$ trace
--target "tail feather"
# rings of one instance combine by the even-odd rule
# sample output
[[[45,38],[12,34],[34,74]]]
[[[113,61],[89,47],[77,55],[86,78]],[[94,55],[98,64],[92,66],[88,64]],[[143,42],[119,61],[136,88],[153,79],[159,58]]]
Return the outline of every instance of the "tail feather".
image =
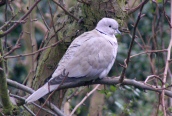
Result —
[[[25,100],[26,103],[30,103],[35,101],[39,99],[47,94],[52,91],[58,88],[58,85],[48,85],[48,83],[45,84],[45,85],[40,88],[31,95]]]

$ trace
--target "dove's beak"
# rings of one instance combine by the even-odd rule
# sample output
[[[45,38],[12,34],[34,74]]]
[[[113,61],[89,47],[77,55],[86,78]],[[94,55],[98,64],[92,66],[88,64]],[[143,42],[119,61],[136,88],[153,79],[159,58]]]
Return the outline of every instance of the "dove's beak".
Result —
[[[117,29],[116,30],[118,34],[120,34],[122,33]]]

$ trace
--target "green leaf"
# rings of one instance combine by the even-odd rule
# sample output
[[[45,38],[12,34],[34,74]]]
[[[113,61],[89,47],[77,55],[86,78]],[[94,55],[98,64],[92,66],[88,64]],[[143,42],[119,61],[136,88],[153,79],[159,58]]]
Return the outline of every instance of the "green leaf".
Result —
[[[117,89],[115,86],[111,85],[110,87],[110,91],[115,92]]]
[[[3,32],[4,31],[0,30],[0,34],[3,34]]]
[[[164,1],[162,0],[157,0],[157,3],[162,3]]]

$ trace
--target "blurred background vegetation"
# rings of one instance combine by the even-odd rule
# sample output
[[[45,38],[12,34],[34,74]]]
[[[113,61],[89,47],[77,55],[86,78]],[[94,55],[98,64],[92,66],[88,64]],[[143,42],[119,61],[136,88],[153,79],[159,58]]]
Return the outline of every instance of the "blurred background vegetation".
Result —
[[[147,91],[131,86],[107,86],[103,86],[84,102],[82,106],[78,108],[75,114],[78,116],[95,116],[94,113],[98,116],[156,116],[154,115],[163,116],[163,114],[160,103],[160,94],[155,92]],[[2,38],[5,52],[8,52],[16,43],[20,37],[21,33],[23,33],[20,42],[20,47],[8,56],[31,53],[44,46],[49,35],[47,35],[48,30],[42,18],[43,15],[44,19],[51,29],[48,31],[53,31],[51,12],[53,14],[54,22],[58,22],[60,16],[59,14],[64,11],[53,2],[49,0],[50,1],[41,1],[32,13],[33,16],[29,15],[33,21],[27,26],[23,23],[16,28],[6,36]],[[170,27],[168,22],[168,18],[170,20],[170,0],[150,0],[144,7],[142,12],[145,16],[141,18],[137,28],[135,42],[132,49],[131,55],[137,54],[149,50],[162,50],[167,48],[170,40]],[[117,35],[119,46],[116,61],[109,75],[111,77],[120,75],[123,68],[122,66],[127,56],[133,30],[133,26],[137,19],[139,11],[139,9],[127,15],[127,9],[131,9],[137,7],[144,0],[127,0],[121,1],[115,0],[123,11],[125,16],[121,18],[118,13],[113,16],[109,16],[116,18],[120,23],[120,30],[122,31],[122,35]],[[165,65],[166,57],[166,52],[160,52],[158,53],[152,53],[144,54],[131,58],[125,76],[129,79],[134,79],[138,81],[144,81],[150,75],[157,75],[162,77]],[[32,56],[32,61],[28,61],[28,56],[7,59],[7,77],[18,82],[34,88],[37,88],[43,84],[44,79],[37,87],[33,87],[33,85],[27,83],[29,75],[32,79],[36,76],[36,68],[39,64],[40,53],[36,55]],[[16,15],[13,20],[16,21],[25,13],[34,2],[33,0],[29,1],[23,0],[12,0],[8,6],[4,5],[0,7],[0,26],[4,25],[7,20]],[[80,92],[74,96],[68,101],[63,100],[69,104],[70,112],[94,86],[90,87],[83,87],[77,88]],[[81,1],[91,2],[88,0],[76,0],[63,2],[67,5],[65,8],[72,13],[76,13],[77,7],[81,9],[80,5],[84,5]],[[76,35],[70,37],[69,41],[64,42],[65,46],[64,51],[74,37],[85,31],[90,30],[94,27],[96,23],[91,25],[90,27],[80,24],[76,24],[81,31],[73,30],[73,32],[76,31]],[[74,14],[78,19],[82,19],[85,25],[88,18],[79,16],[80,14],[79,9],[78,14]],[[67,99],[76,89],[68,89],[65,96]],[[171,108],[170,104],[170,100],[166,97],[167,111],[169,113]],[[10,87],[10,92],[15,94],[19,93],[19,90]],[[99,98],[98,104],[91,104]],[[63,31],[67,28],[70,30],[70,26],[73,29],[71,25],[66,27]],[[104,2],[111,2],[112,0],[104,0]],[[96,20],[102,18],[101,14]],[[73,22],[71,23],[68,19],[67,23],[74,24]],[[26,42],[26,39],[30,39],[30,42]],[[60,39],[60,32],[58,32],[58,36]],[[168,78],[168,82],[170,85],[170,78]],[[152,81],[151,84],[155,84],[155,81]],[[52,64],[50,68],[53,72]],[[169,77],[171,72],[169,67]],[[65,13],[61,16],[68,15]],[[93,108],[97,106],[97,110]],[[31,75],[32,71],[34,75]],[[11,26],[9,25],[7,29]],[[28,35],[32,37],[27,37]]]

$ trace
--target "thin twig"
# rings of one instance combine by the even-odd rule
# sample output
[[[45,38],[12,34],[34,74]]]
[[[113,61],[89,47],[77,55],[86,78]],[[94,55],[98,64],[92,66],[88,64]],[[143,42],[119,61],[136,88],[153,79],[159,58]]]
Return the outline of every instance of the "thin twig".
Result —
[[[171,28],[172,28],[172,24],[170,22],[168,15],[166,13],[165,9],[163,7],[163,13],[165,17],[166,18],[168,23],[170,27]]]
[[[19,95],[10,94],[10,96],[15,98],[19,100],[25,101],[25,98],[23,97],[17,96]],[[47,109],[43,108],[42,107],[43,110],[50,114],[54,116],[55,115],[57,115],[55,113]],[[41,108],[41,106],[33,102],[32,103],[32,104],[39,108]]]
[[[92,94],[97,90],[100,85],[99,83],[95,88],[86,95],[75,107],[72,111],[70,115],[71,116],[72,116],[79,106],[82,105],[85,100]]]
[[[12,80],[8,79],[7,80],[8,85],[10,85],[16,88],[24,91],[31,94],[34,92],[36,92],[31,88],[29,87],[24,85]],[[60,116],[65,116],[55,105],[49,102],[48,104],[47,102],[47,107],[48,105],[50,109]]]
[[[13,16],[12,16],[10,20],[6,22],[5,23],[4,25],[0,27],[0,30],[4,30],[2,29],[4,28],[9,25],[10,25],[10,24],[16,16],[17,16],[18,12]]]
[[[139,36],[140,40],[141,40],[143,45],[139,44],[136,40],[135,38],[135,41],[145,52],[147,52],[147,44],[145,44],[144,40],[141,33],[140,32],[138,28],[138,26],[136,30]],[[155,73],[155,68],[151,59],[150,54],[148,54],[148,59],[150,63],[151,69],[153,73],[154,75]],[[131,37],[132,37],[130,33],[129,35]],[[133,20],[135,19],[130,18]],[[148,42],[149,44],[149,41]]]
[[[129,57],[132,58],[143,54],[152,53],[163,52],[167,52],[167,49],[162,49],[164,50],[148,50],[144,52],[139,53],[131,56]]]
[[[59,85],[56,90],[53,91],[48,97],[42,106],[43,108],[45,104],[49,102],[48,101],[50,98],[61,85],[63,85],[63,84],[68,77],[69,72],[68,71],[66,75],[64,75],[64,78]],[[39,116],[39,111],[40,113],[41,109],[39,109],[36,115],[37,116]],[[49,83],[48,81],[48,84],[50,87]],[[65,69],[64,72],[65,74]]]
[[[37,4],[38,13],[39,12],[44,23],[48,30],[49,32],[50,29],[46,21],[45,20],[45,19],[39,7],[38,6]]]
[[[120,79],[119,78],[120,83],[122,83],[124,79],[125,74],[129,61],[132,48],[135,38],[136,33],[136,29],[139,22],[142,17],[142,10],[144,6],[149,0],[145,0],[142,5],[140,9],[140,11],[136,22],[134,26],[132,38],[128,52],[126,63],[126,68],[123,68]]]
[[[36,51],[31,53],[21,54],[13,56],[4,56],[2,57],[6,59],[13,58],[21,57],[33,55],[40,52],[52,47],[54,47],[60,43],[61,42],[65,40],[67,38],[63,38],[65,39],[60,40],[53,44],[46,47],[40,49]],[[64,24],[63,23],[62,27],[60,27],[57,31],[56,29],[56,33],[60,30],[66,25]],[[50,39],[54,37],[56,35],[52,35],[50,38]]]
[[[148,83],[146,82],[151,78],[155,78],[159,79],[162,84],[163,84],[163,82],[161,78],[159,76],[155,75],[149,75],[144,82],[144,83]]]
[[[55,27],[54,23],[54,19],[53,21],[54,17],[52,11],[51,5],[49,0],[48,2],[49,6],[49,7],[51,18],[51,25],[53,28],[56,39],[58,40],[58,38]]]
[[[141,6],[142,8],[142,4],[143,5],[145,1],[144,1],[137,6],[135,8],[129,9],[128,14],[131,14],[138,10]]]
[[[22,106],[33,116],[37,116],[25,105]]]
[[[47,109],[43,108],[39,105],[33,102],[32,104],[37,107],[40,108],[45,111],[49,113],[54,116],[55,114],[51,111]]]
[[[76,89],[71,95],[66,98],[66,101],[69,101],[72,97],[76,96],[80,93],[85,89],[85,87],[81,89],[80,88]],[[79,89],[80,89],[80,90],[79,91]]]
[[[59,3],[55,0],[52,1],[59,6],[59,7],[63,9],[65,13],[73,18],[77,21],[79,21],[79,19],[69,12]]]
[[[21,54],[13,56],[3,56],[5,59],[14,58],[28,56],[33,55],[40,52],[49,48],[54,47],[59,44],[59,43],[63,41],[64,40],[60,40],[55,43],[51,45],[40,49],[36,51],[31,53]]]
[[[164,82],[163,87],[164,88],[165,88],[165,84],[167,80],[167,75],[169,66],[169,62],[171,53],[172,43],[172,26],[171,28],[172,20],[172,15],[171,18],[170,26],[171,32],[171,37],[169,45],[167,49],[168,50],[167,53],[167,57],[165,67],[163,79],[163,84]],[[166,113],[165,102],[165,97],[164,96],[165,94],[163,89],[162,94],[162,104],[164,116],[168,115]],[[171,9],[171,14],[172,12],[172,0],[171,3],[171,7],[170,5]]]
[[[16,50],[16,49],[20,48],[20,44],[19,43],[22,38],[23,32],[21,32],[19,36],[19,38],[13,48],[8,52],[3,55],[6,56],[10,54]]]
[[[39,0],[35,1],[35,3],[33,5],[33,7],[32,5],[28,12],[24,15],[18,20],[19,22],[23,20],[25,20],[25,19],[32,11],[35,7],[41,0]],[[17,27],[20,23],[15,23],[14,25],[9,28],[9,29],[5,31],[1,34],[0,33],[0,38],[1,38],[9,33]]]

